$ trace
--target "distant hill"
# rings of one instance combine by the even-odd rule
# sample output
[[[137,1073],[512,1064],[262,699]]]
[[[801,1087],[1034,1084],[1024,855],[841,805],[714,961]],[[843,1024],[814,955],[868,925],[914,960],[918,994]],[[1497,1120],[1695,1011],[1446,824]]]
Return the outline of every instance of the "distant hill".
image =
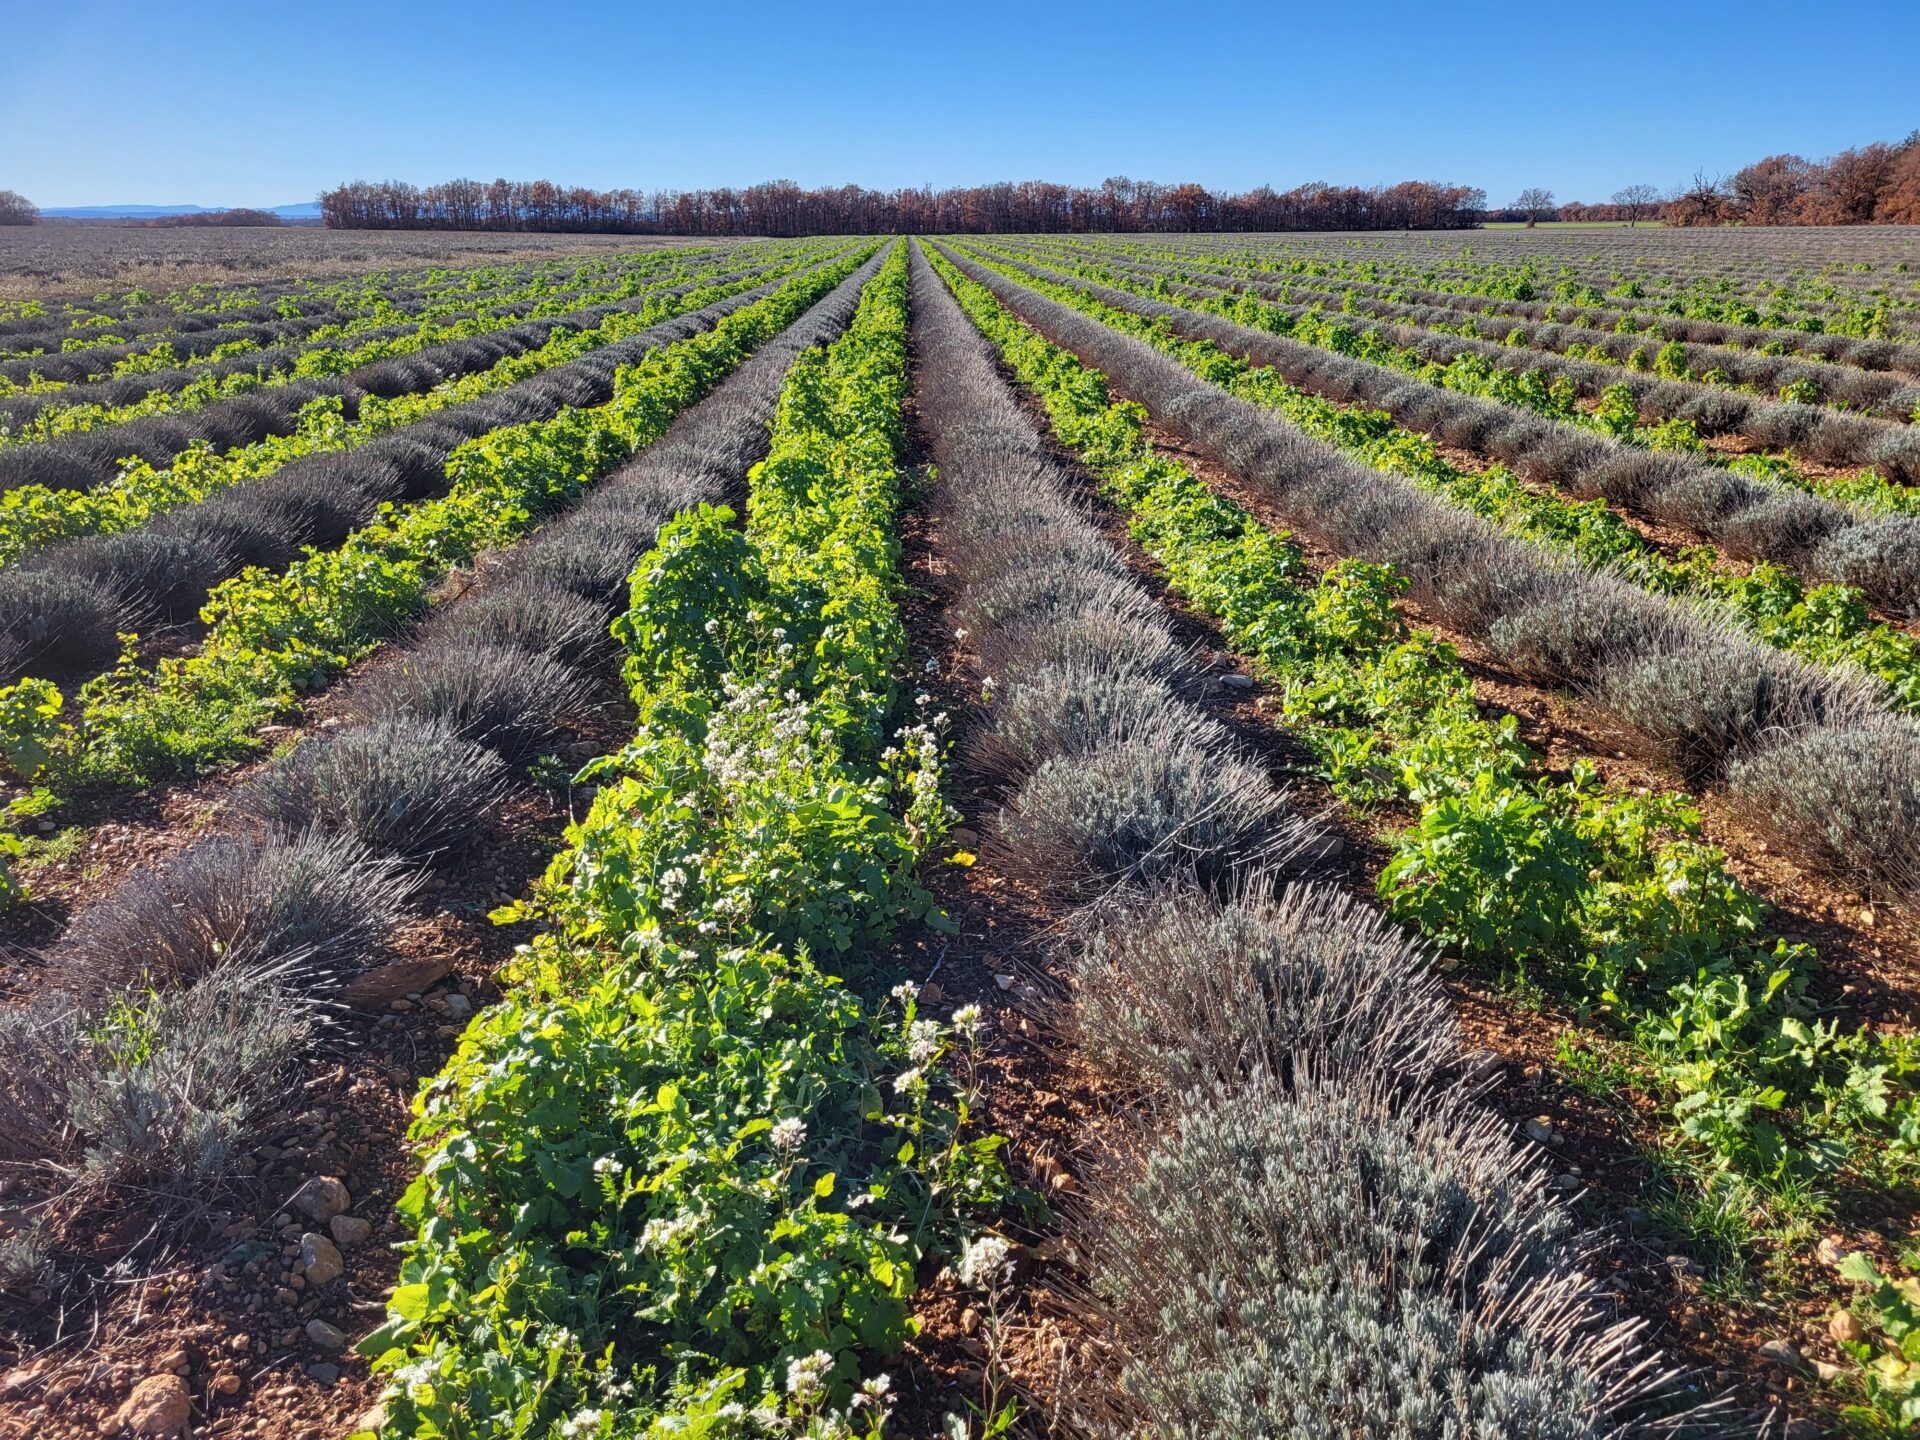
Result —
[[[210,207],[190,204],[170,205],[123,204],[119,205],[56,207],[41,207],[41,215],[53,218],[85,220],[146,219],[170,215],[211,213],[231,208],[226,206]],[[317,202],[261,207],[288,220],[317,220],[320,216],[320,208]]]

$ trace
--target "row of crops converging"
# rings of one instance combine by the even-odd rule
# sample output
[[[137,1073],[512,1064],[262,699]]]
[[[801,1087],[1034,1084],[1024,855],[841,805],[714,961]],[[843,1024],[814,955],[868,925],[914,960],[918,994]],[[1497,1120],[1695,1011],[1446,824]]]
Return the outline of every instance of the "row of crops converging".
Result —
[[[179,1338],[183,1401],[204,1420],[396,1437],[743,1435],[1714,1435],[1806,1422],[1895,1435],[1919,1398],[1906,1235],[1920,1123],[1912,903],[1920,882],[1920,353],[1904,271],[1801,253],[1639,252],[1624,231],[1549,249],[1208,236],[746,241],[597,259],[41,304],[0,319],[0,925],[0,1311],[23,1356],[22,1408],[92,1434],[127,1398],[128,1359],[68,1380],[62,1367]],[[119,1276],[165,1270],[164,1304],[130,1303]]]

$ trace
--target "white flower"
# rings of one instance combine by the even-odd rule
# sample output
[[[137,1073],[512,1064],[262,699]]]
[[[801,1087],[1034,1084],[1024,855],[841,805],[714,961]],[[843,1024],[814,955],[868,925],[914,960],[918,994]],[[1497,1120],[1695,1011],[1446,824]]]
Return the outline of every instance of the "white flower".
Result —
[[[596,1434],[600,1428],[604,1411],[590,1409],[583,1409],[562,1424],[560,1434],[565,1437],[576,1437]]]
[[[970,633],[968,629],[964,627],[956,627],[953,633],[956,641],[963,642]]]
[[[832,1356],[826,1351],[817,1351],[809,1356],[791,1361],[788,1367],[786,1384],[788,1393],[801,1404],[812,1404],[824,1397],[825,1381],[833,1366]]]
[[[1687,893],[1690,888],[1690,882],[1684,874],[1677,876],[1668,883],[1666,889],[1669,896],[1676,899]]]
[[[690,878],[687,871],[683,867],[676,865],[663,872],[660,878],[662,893],[662,904],[666,910],[671,911],[675,909],[683,898]]]
[[[892,998],[904,1004],[917,1000],[920,992],[920,987],[918,983],[908,980],[896,985],[891,992]]]
[[[933,675],[938,674],[939,668],[938,660],[934,658],[929,658],[925,663],[923,667],[924,674]]]
[[[953,1011],[952,1022],[956,1030],[969,1039],[975,1038],[982,1025],[983,1019],[979,1005],[967,1005]]]
[[[913,1065],[922,1068],[937,1057],[943,1040],[943,1031],[938,1021],[930,1020],[914,1020],[908,1029],[908,1058]]]
[[[884,1402],[884,1397],[889,1393],[891,1386],[890,1376],[883,1372],[864,1382],[860,1392],[853,1397],[852,1405],[856,1409],[865,1406],[880,1407]]]
[[[1012,1247],[997,1235],[983,1234],[968,1245],[956,1267],[961,1278],[969,1286],[986,1289],[996,1289],[1012,1277]]]
[[[709,636],[717,635],[719,628],[718,620],[710,618],[705,623],[703,628],[705,633]]]
[[[774,1148],[783,1154],[791,1154],[797,1151],[804,1141],[807,1127],[802,1121],[795,1117],[787,1117],[773,1126],[769,1138]]]
[[[896,1078],[893,1087],[895,1093],[904,1093],[922,1078],[922,1071],[916,1068],[904,1072]]]
[[[604,1156],[595,1160],[593,1168],[596,1174],[609,1175],[618,1173],[622,1168],[620,1161],[616,1157]]]

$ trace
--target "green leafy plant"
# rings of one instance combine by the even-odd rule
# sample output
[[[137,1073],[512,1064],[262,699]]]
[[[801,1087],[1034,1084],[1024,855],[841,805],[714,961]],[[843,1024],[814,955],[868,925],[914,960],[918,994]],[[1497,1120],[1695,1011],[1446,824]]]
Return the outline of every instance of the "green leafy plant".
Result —
[[[1911,1276],[1884,1277],[1867,1255],[1857,1252],[1846,1257],[1838,1269],[1842,1277],[1870,1288],[1854,1309],[1868,1329],[1860,1338],[1841,1339],[1840,1347],[1859,1367],[1850,1378],[1862,1397],[1841,1411],[1851,1430],[1873,1437],[1920,1435],[1920,1281]]]
[[[886,1378],[861,1375],[863,1358],[893,1354],[914,1332],[909,1303],[923,1259],[957,1247],[962,1216],[993,1209],[1010,1193],[996,1138],[978,1130],[973,1052],[978,1016],[923,1017],[912,986],[866,999],[811,958],[848,955],[929,911],[911,871],[953,818],[938,789],[942,749],[933,720],[899,716],[906,653],[894,536],[907,357],[905,251],[884,264],[840,341],[795,360],[782,395],[768,459],[752,475],[745,528],[729,512],[704,507],[669,524],[634,573],[631,606],[619,624],[638,721],[632,744],[588,769],[600,792],[531,902],[504,918],[542,920],[504,1001],[475,1020],[449,1067],[421,1092],[414,1133],[425,1161],[401,1208],[417,1230],[386,1325],[362,1346],[390,1381],[383,1435],[427,1437],[493,1432],[611,1436],[739,1434],[747,1424],[811,1435],[879,1435],[887,1417]]]

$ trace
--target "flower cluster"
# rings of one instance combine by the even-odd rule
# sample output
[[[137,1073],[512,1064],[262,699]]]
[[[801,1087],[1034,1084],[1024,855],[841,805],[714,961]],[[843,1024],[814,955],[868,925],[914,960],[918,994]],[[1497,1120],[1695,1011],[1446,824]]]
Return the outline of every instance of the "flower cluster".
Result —
[[[978,1289],[997,1290],[1010,1281],[1013,1274],[1013,1246],[997,1235],[983,1234],[967,1245],[955,1268],[965,1284]]]

